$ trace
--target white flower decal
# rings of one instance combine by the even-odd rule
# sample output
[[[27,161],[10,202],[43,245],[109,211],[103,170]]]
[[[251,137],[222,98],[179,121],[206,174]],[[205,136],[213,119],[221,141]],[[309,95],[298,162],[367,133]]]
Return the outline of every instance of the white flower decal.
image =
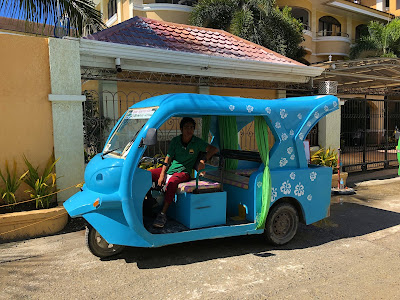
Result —
[[[297,115],[298,119],[302,119],[302,114],[300,113]]]
[[[230,105],[229,108],[230,111],[232,111],[236,108],[235,107],[234,105]]]
[[[299,137],[302,141],[304,139],[304,135],[305,134],[301,133],[300,132]]]
[[[290,185],[289,181],[285,181],[287,182],[283,182],[281,188],[280,186],[280,190],[283,194],[287,195],[291,193],[291,183]]]
[[[326,104],[324,107],[324,111],[326,112],[330,109],[329,108]]]
[[[318,111],[317,110],[314,114],[314,116],[317,120],[319,117],[320,116]]]
[[[335,100],[333,103],[333,107],[337,107],[337,102]]]
[[[307,123],[308,128],[309,126],[310,128],[312,124],[309,120]]]
[[[257,182],[257,187],[260,188],[262,187],[262,182],[260,181]]]
[[[289,161],[285,158],[281,158],[280,163],[279,162],[280,167],[281,167],[285,166],[288,162]]]
[[[278,121],[277,123],[276,121],[275,126],[277,129],[281,128],[281,125]]]
[[[300,181],[299,184],[296,185],[295,188],[294,194],[297,196],[301,196],[304,195],[304,187],[301,183]]]
[[[272,188],[271,191],[271,202],[274,202],[276,200],[277,196],[277,188]]]
[[[289,147],[287,150],[287,152],[289,155],[293,153],[293,147]]]
[[[295,155],[293,153],[290,157],[291,160],[294,160],[295,159]]]
[[[310,173],[310,180],[313,181],[316,179],[317,175],[317,173],[313,171],[313,172]]]
[[[282,119],[285,119],[288,115],[288,114],[285,109],[280,109],[280,115]]]
[[[294,131],[291,129],[290,131],[290,135],[293,136],[294,135]]]
[[[293,181],[296,177],[296,176],[295,172],[292,172],[290,173],[290,177]]]
[[[265,111],[269,114],[271,114],[271,109],[272,108],[268,107],[264,109],[266,110]]]
[[[307,197],[307,200],[310,201],[312,200],[312,196],[310,193]]]
[[[288,138],[287,134],[286,133],[282,133],[281,137],[282,141],[286,141]]]
[[[246,108],[249,113],[251,113],[252,112],[254,108],[250,105],[247,105]]]

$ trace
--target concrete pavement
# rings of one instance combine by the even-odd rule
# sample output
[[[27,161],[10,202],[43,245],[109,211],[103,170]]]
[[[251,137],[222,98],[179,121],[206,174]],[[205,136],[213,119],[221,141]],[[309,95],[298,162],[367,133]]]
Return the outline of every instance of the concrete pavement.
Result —
[[[300,227],[297,235],[289,245],[282,247],[272,247],[265,243],[260,236],[251,236],[194,242],[153,249],[129,248],[116,258],[101,260],[93,256],[85,247],[83,231],[0,245],[0,299],[100,299],[104,298],[127,299],[400,299],[399,285],[400,271],[400,181],[396,179],[377,185],[357,185],[357,195],[332,197],[331,217],[314,225]]]

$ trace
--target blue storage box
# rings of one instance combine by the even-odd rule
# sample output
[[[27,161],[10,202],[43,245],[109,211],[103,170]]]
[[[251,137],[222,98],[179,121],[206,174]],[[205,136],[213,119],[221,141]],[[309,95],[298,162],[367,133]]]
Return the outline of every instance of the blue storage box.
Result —
[[[201,228],[206,227],[226,224],[226,205],[227,199],[226,192],[216,192],[214,193],[197,194],[187,193],[178,194],[176,203],[173,203],[168,210],[169,215],[190,229]]]

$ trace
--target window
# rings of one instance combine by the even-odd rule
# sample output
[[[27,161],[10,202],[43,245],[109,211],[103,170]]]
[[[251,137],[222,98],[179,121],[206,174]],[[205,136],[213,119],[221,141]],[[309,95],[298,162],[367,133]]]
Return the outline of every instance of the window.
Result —
[[[301,22],[302,22],[305,30],[310,30],[309,23],[309,14],[307,10],[300,8],[293,7],[291,12],[293,17],[297,19]]]
[[[362,36],[367,36],[369,34],[368,27],[367,25],[363,24],[359,25],[358,25],[355,30],[355,38],[357,42]]]
[[[329,16],[324,16],[319,19],[319,33],[323,36],[341,36],[341,25],[339,21],[333,17]]]
[[[109,0],[108,5],[108,19],[110,19],[113,15],[117,13],[117,0]]]

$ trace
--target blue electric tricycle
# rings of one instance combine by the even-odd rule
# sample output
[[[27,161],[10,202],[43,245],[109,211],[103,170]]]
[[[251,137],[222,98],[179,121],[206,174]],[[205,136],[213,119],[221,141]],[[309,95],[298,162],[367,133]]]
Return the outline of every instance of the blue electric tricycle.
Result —
[[[262,234],[271,244],[280,245],[287,243],[295,236],[299,222],[310,224],[329,216],[332,169],[308,164],[304,144],[305,138],[312,127],[322,118],[339,107],[338,98],[329,95],[267,100],[194,94],[168,94],[147,99],[132,106],[124,113],[111,132],[102,153],[96,155],[88,164],[85,171],[85,183],[81,190],[65,202],[64,206],[71,217],[83,217],[88,223],[86,239],[90,251],[96,256],[103,257],[114,255],[122,251],[124,246],[153,247],[198,240],[253,234]],[[188,116],[203,120],[201,129],[210,142],[221,151],[207,166],[204,178],[194,174],[194,180],[180,185],[173,204],[168,211],[168,222],[163,229],[152,228],[152,220],[143,216],[143,205],[146,194],[152,186],[151,173],[139,167],[146,158],[145,151],[157,144],[157,136],[170,118]],[[237,143],[239,130],[254,123],[257,140],[258,152],[241,150]],[[274,143],[270,150],[268,146],[268,133],[273,135]]]

